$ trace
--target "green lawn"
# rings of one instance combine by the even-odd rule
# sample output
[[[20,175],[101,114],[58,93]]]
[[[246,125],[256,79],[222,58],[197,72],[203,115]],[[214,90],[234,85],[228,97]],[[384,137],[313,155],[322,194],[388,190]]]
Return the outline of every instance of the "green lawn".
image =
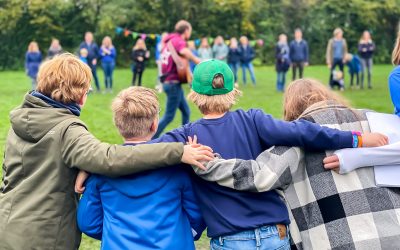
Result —
[[[82,120],[88,125],[91,132],[101,140],[112,143],[121,143],[122,141],[113,125],[110,107],[112,99],[118,91],[129,86],[131,78],[131,72],[126,69],[119,69],[115,71],[114,82],[114,94],[94,94],[90,95],[87,103],[82,112]],[[246,86],[241,85],[243,96],[235,108],[241,108],[245,109],[254,108],[260,108],[278,118],[282,118],[282,94],[275,92],[275,72],[273,67],[256,67],[257,86],[254,87],[250,85]],[[349,99],[354,107],[372,109],[377,111],[391,113],[393,109],[388,91],[387,82],[388,75],[392,68],[390,65],[375,65],[373,71],[373,90],[354,90],[348,89],[343,93],[345,97]],[[20,104],[24,94],[30,89],[30,82],[23,72],[8,72],[0,72],[0,91],[1,95],[0,102],[0,152],[3,153],[6,135],[9,128],[8,114],[10,110]],[[324,66],[312,66],[305,69],[305,76],[319,79],[326,84],[328,77],[328,69]],[[153,88],[155,84],[156,69],[148,69],[144,74],[144,85]],[[82,244],[81,249],[99,249],[99,243],[84,237]],[[203,237],[197,245],[199,249],[208,249],[208,240],[204,234]],[[179,127],[181,119],[179,112],[174,121],[167,129],[171,129]],[[199,112],[191,104],[192,112],[191,120],[200,118]],[[165,102],[165,95],[160,93],[160,102],[164,108]],[[101,80],[102,82],[103,75],[101,71],[98,71]],[[291,78],[290,72],[287,78]],[[346,86],[350,85],[346,82]]]

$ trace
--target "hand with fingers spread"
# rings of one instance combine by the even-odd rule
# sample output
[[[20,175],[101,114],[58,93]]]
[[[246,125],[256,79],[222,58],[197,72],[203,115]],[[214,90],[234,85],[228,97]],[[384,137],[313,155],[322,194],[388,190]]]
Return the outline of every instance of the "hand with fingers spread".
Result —
[[[192,139],[190,136],[188,139],[188,143],[184,147],[184,153],[182,157],[182,162],[191,165],[196,166],[201,169],[206,171],[206,169],[201,162],[204,161],[211,161],[214,159],[214,155],[212,150],[210,147],[202,145],[197,143],[197,138],[196,136]]]
[[[79,194],[82,194],[84,192],[85,188],[84,183],[85,185],[85,182],[89,176],[89,173],[86,172],[82,170],[80,170],[76,179],[75,184],[75,192]]]
[[[389,142],[389,140],[387,136],[380,133],[365,133],[363,134],[362,135],[362,141],[363,139],[362,147],[377,147],[387,145]]]

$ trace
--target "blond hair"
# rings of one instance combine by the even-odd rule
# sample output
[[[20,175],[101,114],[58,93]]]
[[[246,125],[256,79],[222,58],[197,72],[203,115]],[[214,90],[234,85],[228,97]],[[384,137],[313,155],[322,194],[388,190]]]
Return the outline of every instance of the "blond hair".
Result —
[[[202,114],[205,115],[215,113],[221,114],[229,111],[233,105],[237,102],[239,96],[241,96],[242,92],[235,88],[231,92],[221,95],[216,95],[210,96],[197,93],[192,90],[191,91],[188,96],[188,99],[194,103],[199,109]],[[212,84],[214,89],[223,88],[224,84],[224,80],[222,75],[216,75],[213,80]]]
[[[144,49],[142,50],[147,50],[147,48],[145,42],[142,38],[139,38],[136,42],[134,48],[133,46],[133,50]]]
[[[37,42],[33,41],[29,43],[28,48],[28,52],[39,52],[39,47]]]
[[[348,102],[344,99],[338,96],[324,85],[318,81],[313,79],[306,79],[297,80],[290,83],[285,92],[284,99],[284,120],[290,121],[298,119],[303,113],[307,108],[316,103],[323,101],[333,101],[348,107]]]
[[[113,117],[115,125],[118,129],[120,134],[126,139],[145,136],[149,135],[151,126],[157,117],[159,112],[159,105],[158,98],[155,92],[151,89],[143,87],[129,87],[129,88],[122,90],[113,101],[112,104]]]
[[[397,36],[394,48],[392,52],[392,63],[395,65],[400,65],[400,31],[399,31]]]
[[[109,47],[113,47],[113,45],[112,40],[110,36],[105,36],[102,41],[102,46]]]
[[[343,33],[343,30],[340,28],[335,28],[333,32],[334,37],[335,36],[340,33],[344,34]]]
[[[76,56],[69,53],[64,53],[49,60],[43,63],[40,67],[37,77],[38,84],[37,91],[51,98],[56,101],[66,104],[73,103],[78,103],[84,94],[86,94],[90,87],[90,83],[92,79],[92,74],[90,68],[78,58]]]

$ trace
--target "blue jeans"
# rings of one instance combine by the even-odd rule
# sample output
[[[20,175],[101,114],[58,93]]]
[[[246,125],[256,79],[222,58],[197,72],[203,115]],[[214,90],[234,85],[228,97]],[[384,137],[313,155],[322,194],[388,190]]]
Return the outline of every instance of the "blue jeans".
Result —
[[[229,65],[232,70],[234,74],[234,78],[236,84],[238,80],[238,71],[240,66],[239,62],[235,63],[229,63]]]
[[[286,72],[282,71],[278,71],[280,72],[277,72],[277,86],[276,84],[277,91],[284,92],[284,88],[286,79]]]
[[[210,244],[210,249],[213,250],[290,250],[290,243],[288,235],[288,231],[285,238],[280,239],[278,231],[276,226],[264,226],[253,230],[245,231],[231,235],[227,236],[223,236],[211,239]]]
[[[115,65],[115,63],[113,62],[104,62],[106,63],[102,63],[102,67],[104,72],[105,81],[105,85],[106,89],[112,89],[112,81],[113,83],[112,76]]]
[[[250,73],[250,76],[254,85],[256,84],[256,81],[254,72],[254,68],[251,62],[247,63],[242,63],[242,69],[243,79],[243,83],[245,84],[247,83],[246,78],[246,70],[247,68]]]
[[[163,83],[163,88],[167,96],[166,106],[166,110],[164,115],[161,119],[159,123],[158,129],[154,137],[155,138],[159,137],[160,135],[170,122],[172,122],[175,116],[177,108],[181,111],[182,115],[182,125],[189,123],[190,117],[190,109],[184,95],[184,92],[180,83],[173,84]]]

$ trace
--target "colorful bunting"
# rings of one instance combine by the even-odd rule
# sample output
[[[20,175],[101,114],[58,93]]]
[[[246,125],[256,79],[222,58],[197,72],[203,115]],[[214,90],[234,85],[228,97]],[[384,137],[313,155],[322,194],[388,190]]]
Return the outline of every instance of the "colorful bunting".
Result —
[[[147,36],[146,34],[141,34],[140,36],[142,40],[145,40]]]
[[[124,32],[124,36],[126,37],[130,35],[131,33],[129,30],[125,29]]]

